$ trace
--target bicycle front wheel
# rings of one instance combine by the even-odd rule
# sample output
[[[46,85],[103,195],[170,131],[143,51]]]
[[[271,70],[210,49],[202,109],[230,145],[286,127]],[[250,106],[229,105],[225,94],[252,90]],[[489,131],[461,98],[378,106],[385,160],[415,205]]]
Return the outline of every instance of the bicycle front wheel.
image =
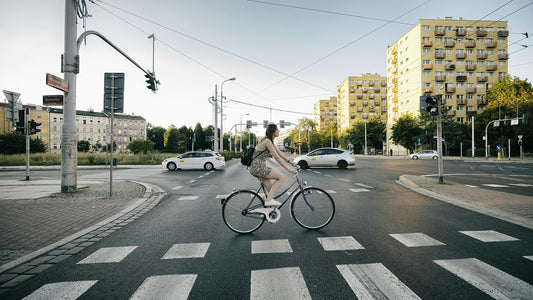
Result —
[[[294,220],[301,226],[307,229],[315,230],[322,228],[331,222],[335,213],[335,206],[332,198],[325,190],[314,187],[307,187],[300,191],[296,194],[291,204],[291,214]]]
[[[247,190],[243,190],[235,192],[228,197],[223,204],[222,211],[223,219],[225,223],[232,231],[243,234],[247,233],[251,233],[258,229],[263,224],[265,220],[264,214],[252,212],[254,209],[263,207],[263,200],[257,193]]]

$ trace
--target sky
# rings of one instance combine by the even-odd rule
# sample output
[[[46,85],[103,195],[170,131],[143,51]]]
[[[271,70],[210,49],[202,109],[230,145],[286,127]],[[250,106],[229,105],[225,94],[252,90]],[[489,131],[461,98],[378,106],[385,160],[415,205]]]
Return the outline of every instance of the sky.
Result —
[[[302,118],[313,118],[313,104],[336,95],[336,87],[349,76],[359,76],[364,73],[376,73],[386,77],[386,49],[421,20],[449,17],[476,20],[508,21],[509,39],[509,74],[531,82],[533,76],[533,2],[528,0],[474,0],[468,1],[394,0],[370,1],[272,0],[258,1],[236,0],[93,0],[86,0],[89,17],[78,22],[78,36],[85,30],[98,31],[125,52],[146,70],[154,71],[161,84],[156,94],[146,88],[144,73],[95,35],[88,36],[80,49],[80,72],[77,76],[77,110],[103,111],[104,72],[125,73],[124,113],[140,115],[154,126],[195,127],[198,122],[204,127],[214,124],[213,111],[209,98],[215,95],[215,85],[220,99],[220,86],[227,78],[237,78],[223,83],[224,107],[224,133],[241,121],[250,120],[259,124],[251,130],[256,134],[264,135],[263,120],[297,123]],[[46,72],[61,77],[61,55],[64,51],[64,0],[34,0],[12,1],[2,0],[0,4],[0,42],[0,89],[20,93],[23,104],[42,104],[42,96],[62,93],[45,84]],[[155,48],[154,63],[152,67],[153,48]]]

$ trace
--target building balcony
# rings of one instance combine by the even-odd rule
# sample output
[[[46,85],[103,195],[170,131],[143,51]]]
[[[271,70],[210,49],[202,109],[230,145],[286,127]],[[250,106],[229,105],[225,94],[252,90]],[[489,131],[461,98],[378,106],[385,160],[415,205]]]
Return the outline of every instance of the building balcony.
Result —
[[[456,59],[465,59],[466,57],[466,53],[457,53],[456,55]]]
[[[487,101],[484,99],[478,99],[477,102],[478,105],[487,105]]]
[[[486,44],[486,48],[496,48],[497,46],[497,42],[487,42]]]
[[[362,88],[363,93],[367,93],[368,92],[368,88],[364,87],[363,86],[363,90]]]
[[[381,104],[382,103],[378,100],[376,100],[374,104],[376,105],[374,106],[380,106]]]
[[[398,88],[397,87],[393,87],[392,89],[392,93],[398,93]]]
[[[398,112],[398,107],[397,106],[393,106],[392,109],[393,112]]]
[[[445,30],[441,30],[435,29],[434,32],[435,36],[441,36],[445,35]]]
[[[424,89],[423,87],[423,92],[426,93],[433,93],[434,89],[433,87],[425,87]]]
[[[368,114],[364,113],[362,116],[363,119],[368,119]]]
[[[444,46],[447,47],[454,47],[456,43],[455,41],[445,41]]]
[[[444,53],[435,53],[435,58],[440,59],[444,59],[446,56],[446,54]]]
[[[363,110],[363,108],[361,107],[357,107],[357,111],[360,112],[364,111]]]
[[[445,70],[455,70],[455,65],[453,64],[445,64]]]
[[[433,69],[433,64],[423,64],[422,66],[423,70],[429,70]]]
[[[484,53],[482,54],[477,54],[477,59],[479,60],[483,60],[487,59],[488,55],[489,54]]]
[[[362,99],[363,97],[363,95],[361,94],[357,94],[357,99]]]
[[[475,48],[476,46],[476,42],[474,41],[470,41],[472,42],[465,42],[465,47],[468,48]]]
[[[442,82],[446,81],[446,76],[444,75],[440,75],[442,76],[435,76],[435,81],[438,82]]]
[[[466,88],[466,93],[475,93],[477,92],[477,88],[476,87],[472,87],[470,88]]]
[[[488,77],[486,76],[478,76],[477,79],[478,82],[486,82],[488,79]]]
[[[368,86],[369,85],[370,86],[374,86],[374,82],[373,81],[369,82]]]
[[[459,82],[466,82],[467,80],[467,76],[461,75],[460,76],[456,76],[456,81]]]
[[[381,84],[382,87],[386,87],[387,83],[386,85],[386,82],[382,81]]]
[[[391,51],[392,56],[393,55],[396,55],[397,53],[397,48],[393,48]]]
[[[374,87],[374,92],[379,92],[380,90],[380,88],[378,87]]]
[[[362,81],[358,81],[356,82],[357,86],[361,86],[362,85]]]
[[[456,115],[456,110],[449,110],[451,111],[447,111],[447,115],[454,116]]]
[[[375,107],[374,106],[370,106],[369,109],[370,112],[374,112],[375,111]]]
[[[468,116],[476,115],[477,114],[477,110],[467,110],[466,113],[467,117]]]
[[[473,65],[467,65],[465,66],[465,70],[470,71],[472,71],[476,70],[477,66],[472,64]]]
[[[466,30],[462,29],[458,29],[454,30],[456,31],[456,36],[466,36]]]
[[[498,59],[501,60],[507,60],[509,58],[508,54],[498,54]]]
[[[398,79],[397,77],[393,77],[391,80],[392,83],[396,84]]]
[[[486,68],[487,71],[493,71],[497,70],[497,66],[495,65],[487,65]]]
[[[372,94],[370,94],[369,97],[369,99],[373,99],[376,97]]]
[[[432,47],[433,45],[433,41],[422,41],[422,47]]]
[[[364,100],[366,101],[363,101],[363,105],[366,106],[368,105],[368,101]]]
[[[487,36],[487,31],[485,30],[477,30],[476,32],[476,36],[479,37],[483,37]]]
[[[466,105],[467,103],[467,101],[463,99],[457,99],[457,105]]]
[[[382,107],[381,110],[382,112],[386,112],[387,110],[387,108],[386,107]]]
[[[509,36],[509,31],[505,31],[501,30],[499,31],[498,32],[498,37],[505,37]]]
[[[456,91],[456,87],[446,87],[446,93],[455,93]]]

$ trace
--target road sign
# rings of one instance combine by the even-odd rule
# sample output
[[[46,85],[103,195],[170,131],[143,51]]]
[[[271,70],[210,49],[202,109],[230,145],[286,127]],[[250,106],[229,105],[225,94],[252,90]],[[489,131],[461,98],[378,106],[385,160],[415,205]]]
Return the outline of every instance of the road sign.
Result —
[[[104,112],[111,113],[112,109],[114,113],[123,113],[124,93],[124,82],[125,80],[124,73],[104,73]]]
[[[18,115],[16,112],[21,106],[16,104],[20,96],[20,93],[13,92],[11,91],[3,90],[3,92],[9,104],[9,106],[6,110],[6,121],[17,122],[18,120]]]
[[[43,95],[43,105],[63,105],[64,98],[63,95]]]
[[[65,92],[69,92],[69,85],[67,81],[61,78],[48,73],[46,73],[46,84],[52,87],[56,88]]]

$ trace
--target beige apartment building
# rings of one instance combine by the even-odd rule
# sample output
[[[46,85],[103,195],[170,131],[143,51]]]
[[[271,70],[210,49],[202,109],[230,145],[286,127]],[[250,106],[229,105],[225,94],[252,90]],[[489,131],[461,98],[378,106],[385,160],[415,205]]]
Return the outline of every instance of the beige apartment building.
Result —
[[[322,131],[328,128],[332,124],[336,124],[337,120],[337,98],[331,96],[329,100],[320,100],[314,104],[314,121],[317,126],[317,130]]]
[[[462,123],[471,122],[473,116],[482,111],[486,103],[485,97],[487,89],[508,73],[508,36],[507,21],[487,21],[455,19],[447,17],[443,19],[423,19],[387,49],[387,66],[388,124],[389,129],[398,119],[401,115],[410,113],[416,116],[420,113],[420,96],[427,94],[443,94],[443,102],[447,109],[447,114],[454,116],[457,121]]]
[[[357,77],[350,76],[337,86],[338,112],[338,125],[341,132],[349,128],[355,122],[366,120],[370,118],[378,118],[385,123],[387,119],[387,78],[376,74],[367,73]]]

